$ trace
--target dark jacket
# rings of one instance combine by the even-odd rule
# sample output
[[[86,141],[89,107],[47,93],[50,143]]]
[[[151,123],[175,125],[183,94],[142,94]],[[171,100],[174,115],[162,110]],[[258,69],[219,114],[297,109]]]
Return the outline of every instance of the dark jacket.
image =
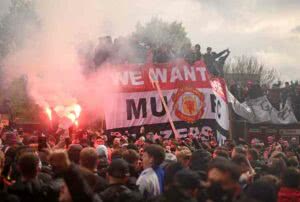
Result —
[[[132,190],[125,186],[126,185],[118,184],[112,184],[114,185],[109,185],[109,187],[107,189],[100,193],[100,196],[103,201],[104,202],[138,202],[142,201],[142,197],[138,190]]]
[[[217,62],[217,67],[222,77],[224,76],[224,68],[225,62],[228,56],[229,56],[229,52],[227,50],[227,53],[223,56],[219,57],[218,61]]]
[[[21,202],[38,202],[43,201],[45,202],[50,201],[48,202],[56,201],[56,200],[58,196],[58,192],[55,196],[55,191],[52,189],[50,184],[46,184],[41,180],[37,178],[29,181],[23,181],[19,179],[10,187],[8,187],[8,193],[12,194],[17,196]]]
[[[12,195],[5,192],[1,192],[0,190],[0,202],[19,202],[19,200],[17,196]]]
[[[68,169],[67,171],[63,173],[63,176],[69,190],[73,202],[99,202],[101,201],[97,195],[95,195],[85,179],[82,174],[79,167],[74,164],[72,164]]]
[[[103,191],[107,188],[108,184],[106,180],[102,177],[97,174],[92,172],[87,169],[81,167],[80,170],[80,171],[82,175],[85,179],[90,187],[95,193],[99,193]]]
[[[195,52],[194,55],[194,62],[201,60],[203,60],[203,56],[201,52],[199,51],[200,52]]]
[[[175,188],[173,188],[165,192],[162,196],[158,196],[157,198],[149,200],[148,202],[181,202],[196,202],[196,199],[195,199],[190,196],[188,196],[184,194],[180,191]]]
[[[215,76],[220,74],[220,72],[218,68],[218,63],[217,65],[216,59],[222,56],[227,50],[224,50],[219,53],[215,54],[207,54],[209,53],[204,54],[204,60],[207,67],[207,68],[211,74],[215,75]]]

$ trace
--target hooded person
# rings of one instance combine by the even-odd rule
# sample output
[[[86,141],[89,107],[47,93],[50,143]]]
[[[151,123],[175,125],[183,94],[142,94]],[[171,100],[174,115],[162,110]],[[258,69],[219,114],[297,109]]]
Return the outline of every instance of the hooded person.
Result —
[[[104,145],[99,145],[98,147],[97,145],[96,151],[98,158],[98,163],[97,167],[98,173],[99,176],[106,177],[106,171],[108,167],[109,163],[108,158],[108,151],[106,146]]]
[[[103,144],[102,145],[98,145],[96,148],[96,153],[97,151],[98,156],[103,154],[104,151],[106,157],[109,163],[110,161],[111,163],[111,158],[112,150],[107,146]]]
[[[106,146],[104,145],[98,145],[96,149],[97,154],[98,156],[102,156],[105,155],[105,156],[108,160],[108,151]]]

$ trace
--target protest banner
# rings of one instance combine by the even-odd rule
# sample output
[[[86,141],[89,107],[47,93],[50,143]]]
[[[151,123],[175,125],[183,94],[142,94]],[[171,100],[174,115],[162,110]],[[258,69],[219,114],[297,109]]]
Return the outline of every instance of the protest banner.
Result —
[[[193,64],[189,64],[181,59],[167,63],[157,64],[128,64],[114,68],[118,71],[113,71],[112,76],[112,85],[119,85],[119,91],[115,93],[110,102],[110,106],[105,109],[106,130],[111,131],[127,131],[138,134],[141,126],[144,126],[146,131],[150,131],[161,135],[168,138],[174,135],[170,122],[170,116],[180,137],[186,136],[189,134],[198,135],[206,132],[209,130],[213,131],[215,135],[217,130],[226,137],[228,134],[229,124],[228,115],[227,96],[224,79],[216,78],[212,78],[208,72],[203,61],[198,61]],[[159,92],[156,85],[153,85],[153,79],[159,86]],[[162,96],[166,106],[161,101]],[[166,111],[170,112],[169,119]]]

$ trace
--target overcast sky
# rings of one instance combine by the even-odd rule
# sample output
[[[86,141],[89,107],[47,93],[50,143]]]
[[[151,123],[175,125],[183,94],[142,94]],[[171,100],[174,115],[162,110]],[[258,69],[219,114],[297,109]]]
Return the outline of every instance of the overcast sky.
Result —
[[[110,26],[104,31],[116,36],[129,33],[134,30],[134,26],[138,21],[143,22],[149,21],[152,17],[159,17],[165,20],[176,20],[183,23],[189,36],[194,43],[200,43],[203,52],[207,46],[211,46],[217,51],[227,48],[231,49],[233,55],[253,55],[259,57],[261,61],[277,69],[282,78],[286,80],[296,79],[300,79],[300,65],[297,65],[300,61],[300,0],[193,0],[116,0],[110,3],[111,12],[120,16],[120,18],[113,17],[113,19],[108,18],[104,21]],[[7,12],[10,0],[0,0],[0,16]]]

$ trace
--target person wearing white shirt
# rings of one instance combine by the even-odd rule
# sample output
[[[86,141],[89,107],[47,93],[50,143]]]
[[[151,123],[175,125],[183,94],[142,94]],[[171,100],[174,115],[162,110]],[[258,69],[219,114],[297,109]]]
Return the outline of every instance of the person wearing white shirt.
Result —
[[[165,156],[165,154],[164,150],[161,146],[157,145],[149,145],[144,149],[143,160],[143,167],[144,169],[137,180],[136,184],[139,186],[140,191],[144,197],[151,197],[160,195],[163,191],[164,181],[164,172],[160,165],[164,160]]]

